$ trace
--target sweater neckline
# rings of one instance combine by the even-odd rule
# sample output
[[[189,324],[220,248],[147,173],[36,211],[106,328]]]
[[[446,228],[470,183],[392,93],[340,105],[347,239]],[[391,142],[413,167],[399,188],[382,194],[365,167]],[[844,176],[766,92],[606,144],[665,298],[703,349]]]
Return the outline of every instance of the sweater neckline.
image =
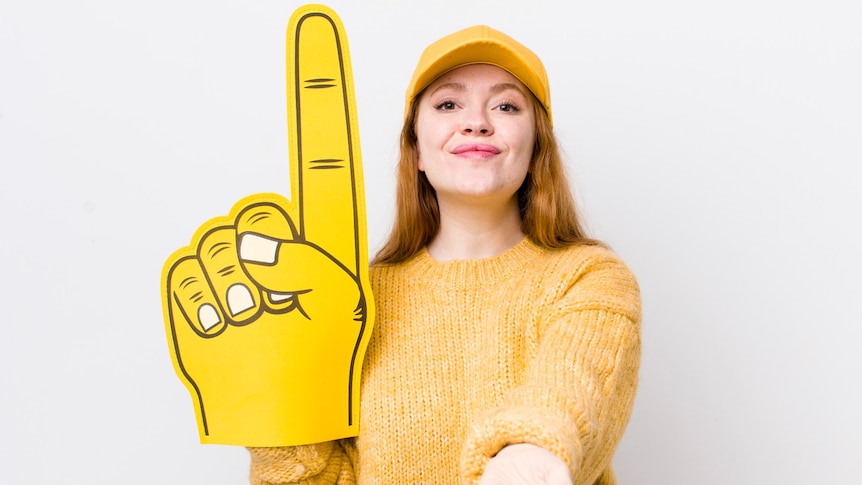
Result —
[[[495,282],[511,278],[522,271],[527,264],[539,256],[543,250],[524,237],[518,244],[496,256],[481,259],[469,260],[454,260],[441,262],[434,259],[425,248],[412,260],[407,264],[415,282],[424,285],[436,287],[445,287],[449,289],[465,289],[491,285]]]

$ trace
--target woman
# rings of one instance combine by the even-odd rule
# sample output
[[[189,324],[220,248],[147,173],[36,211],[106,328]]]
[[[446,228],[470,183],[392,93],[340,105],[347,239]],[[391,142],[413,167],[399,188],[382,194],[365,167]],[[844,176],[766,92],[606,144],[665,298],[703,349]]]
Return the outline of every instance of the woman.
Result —
[[[299,447],[251,449],[251,483],[342,483],[615,484],[610,458],[629,418],[635,392],[639,359],[640,296],[634,276],[608,248],[583,236],[553,133],[548,81],[540,58],[513,39],[485,26],[474,26],[438,40],[424,51],[408,90],[398,175],[396,220],[390,237],[372,264],[371,280],[378,311],[375,330],[364,363],[359,438]]]

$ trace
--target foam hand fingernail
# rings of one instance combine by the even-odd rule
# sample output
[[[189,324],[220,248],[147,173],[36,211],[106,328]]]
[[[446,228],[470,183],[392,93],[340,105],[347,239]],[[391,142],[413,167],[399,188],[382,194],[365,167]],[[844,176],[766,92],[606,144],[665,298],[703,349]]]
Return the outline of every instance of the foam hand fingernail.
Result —
[[[270,295],[270,300],[275,303],[283,302],[293,298],[294,294],[292,293],[279,293],[272,292]]]
[[[227,298],[228,306],[232,316],[235,316],[246,310],[254,307],[255,303],[250,291],[247,287],[241,284],[235,284],[228,289]]]
[[[217,311],[211,304],[203,304],[198,310],[198,316],[199,322],[203,330],[207,332],[216,325],[222,322]]]
[[[240,236],[239,251],[240,257],[242,261],[254,263],[273,264],[276,260],[277,251],[279,242],[275,240],[253,233],[247,233]]]

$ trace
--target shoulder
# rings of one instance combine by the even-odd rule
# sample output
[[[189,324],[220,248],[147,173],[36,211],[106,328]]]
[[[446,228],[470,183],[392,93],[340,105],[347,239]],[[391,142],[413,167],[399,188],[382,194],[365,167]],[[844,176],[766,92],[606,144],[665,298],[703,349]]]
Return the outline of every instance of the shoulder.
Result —
[[[596,274],[601,274],[609,277],[614,276],[623,279],[635,280],[634,275],[630,269],[614,251],[606,247],[598,245],[575,245],[560,249],[539,249],[541,255],[537,264],[577,279]]]
[[[559,298],[571,310],[604,310],[623,314],[635,322],[640,321],[641,309],[640,288],[633,272],[617,254],[610,249],[602,246],[594,246],[579,245],[555,250],[544,250],[541,263],[553,278],[561,285]]]

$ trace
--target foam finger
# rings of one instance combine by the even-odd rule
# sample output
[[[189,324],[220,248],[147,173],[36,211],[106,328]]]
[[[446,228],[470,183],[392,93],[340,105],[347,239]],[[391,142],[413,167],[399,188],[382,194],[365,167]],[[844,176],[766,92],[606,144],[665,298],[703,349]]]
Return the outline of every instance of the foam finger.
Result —
[[[226,319],[229,323],[242,324],[248,323],[259,315],[262,308],[260,291],[244,272],[239,262],[236,244],[236,231],[232,226],[213,228],[202,237],[198,250],[198,256],[204,271],[205,276]]]
[[[365,222],[358,219],[363,206],[360,152],[352,78],[347,42],[340,19],[330,10],[318,5],[297,12],[291,22],[287,42],[289,120],[293,180],[292,190],[299,207],[299,229],[300,237],[323,248],[355,274],[360,266],[360,248],[358,244]]]
[[[253,262],[259,264],[274,264],[279,243],[283,241],[292,241],[297,239],[297,231],[290,217],[283,208],[288,206],[287,201],[275,199],[260,201],[250,205],[241,211],[236,220],[237,243],[240,260]],[[276,313],[290,311],[295,305],[296,293],[288,291],[277,291],[273,289],[284,285],[272,286],[272,282],[254,280],[262,291],[262,302],[271,312]]]
[[[236,217],[236,233],[240,235],[245,232],[253,232],[264,235],[277,240],[297,240],[297,231],[293,222],[284,209],[289,203],[285,200],[261,200],[246,206]]]
[[[203,270],[197,258],[189,256],[179,260],[172,265],[166,282],[168,294],[168,305],[170,309],[170,318],[173,325],[185,323],[199,335],[205,337],[215,336],[222,332],[227,325],[220,309],[219,304],[208,283]]]

